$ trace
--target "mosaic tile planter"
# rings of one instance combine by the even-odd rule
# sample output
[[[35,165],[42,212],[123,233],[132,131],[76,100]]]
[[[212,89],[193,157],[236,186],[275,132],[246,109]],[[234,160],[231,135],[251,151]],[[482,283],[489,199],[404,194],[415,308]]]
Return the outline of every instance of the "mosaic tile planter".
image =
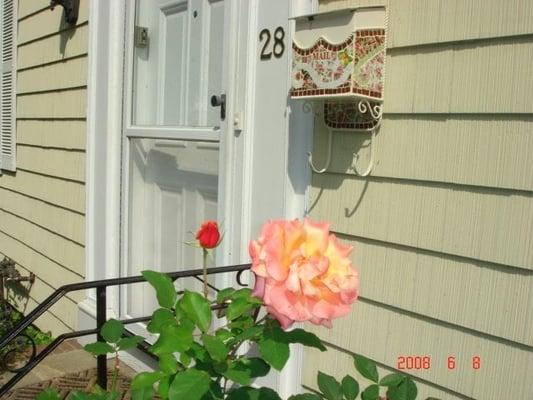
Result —
[[[363,9],[356,9],[350,14],[328,13],[298,18],[296,22],[296,30],[292,46],[292,85],[290,93],[293,98],[305,98],[340,99],[355,98],[381,101],[383,97],[383,84],[385,57],[385,44],[384,11]]]

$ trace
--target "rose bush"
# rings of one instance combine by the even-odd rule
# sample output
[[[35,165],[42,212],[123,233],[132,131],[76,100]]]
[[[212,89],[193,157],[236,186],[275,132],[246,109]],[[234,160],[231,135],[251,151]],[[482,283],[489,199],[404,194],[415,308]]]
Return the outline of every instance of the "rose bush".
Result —
[[[158,338],[149,349],[159,360],[158,369],[136,375],[131,384],[132,400],[148,400],[157,395],[160,399],[183,400],[282,400],[273,389],[252,387],[254,379],[267,375],[272,368],[281,371],[290,357],[290,344],[299,344],[325,351],[325,347],[317,336],[300,328],[286,330],[295,321],[305,321],[330,327],[333,319],[347,314],[358,295],[359,275],[348,259],[352,249],[343,245],[330,233],[328,224],[306,221],[270,221],[265,224],[258,239],[250,242],[251,268],[256,278],[254,290],[229,288],[218,291],[215,298],[210,299],[196,292],[186,291],[178,296],[172,280],[165,274],[154,271],[143,271],[143,276],[155,289],[160,307],[154,312],[146,329]],[[340,383],[332,376],[319,372],[317,379],[318,392],[291,396],[288,400],[355,400],[359,393],[362,400],[378,400],[382,390],[389,400],[415,400],[416,387],[410,378],[395,373],[380,379],[374,362],[357,354],[354,359],[357,372],[373,383],[361,392],[357,380],[347,374]],[[119,351],[134,347],[144,339],[138,336],[124,337],[124,327],[120,322],[112,319],[105,323],[100,334],[106,341],[89,344],[85,348],[95,355],[115,354],[115,374],[109,391],[94,387],[91,393],[73,392],[69,400],[114,400],[123,397],[116,389]],[[221,242],[217,224],[209,220],[198,232],[196,237],[204,253],[204,267],[207,248],[201,245],[216,246]],[[52,389],[38,395],[37,400],[59,400],[59,395]],[[247,353],[241,350],[245,343],[257,350]],[[260,313],[264,305],[267,312],[265,316]],[[224,315],[212,310],[225,310]]]

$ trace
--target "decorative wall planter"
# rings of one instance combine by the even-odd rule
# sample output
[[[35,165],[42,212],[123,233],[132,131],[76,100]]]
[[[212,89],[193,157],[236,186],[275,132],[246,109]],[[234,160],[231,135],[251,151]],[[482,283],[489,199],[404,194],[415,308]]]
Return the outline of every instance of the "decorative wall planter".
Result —
[[[364,8],[344,10],[301,17],[297,18],[292,51],[292,86],[290,92],[291,98],[312,101],[314,105],[306,104],[307,110],[321,108],[325,123],[329,130],[329,148],[325,167],[319,169],[313,166],[311,154],[309,160],[312,169],[317,173],[325,172],[329,166],[331,158],[331,143],[332,131],[337,129],[372,132],[372,141],[381,122],[384,79],[385,55],[385,9],[381,7]],[[354,154],[353,170],[359,175],[367,176],[373,168],[373,149],[371,141],[371,162],[365,172],[360,173],[356,168],[357,155]]]
[[[296,22],[296,29],[293,45],[292,76],[291,97],[296,98],[361,98],[371,100],[382,100],[383,92],[383,79],[385,56],[385,31],[381,17],[383,13],[382,9],[361,9],[330,13],[298,18]]]

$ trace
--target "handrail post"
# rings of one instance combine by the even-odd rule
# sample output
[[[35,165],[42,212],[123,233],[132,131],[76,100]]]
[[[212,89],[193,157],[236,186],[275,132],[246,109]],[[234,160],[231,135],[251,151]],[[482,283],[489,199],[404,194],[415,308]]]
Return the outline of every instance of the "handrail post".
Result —
[[[97,336],[97,341],[105,341],[101,335],[100,331],[107,319],[106,314],[106,287],[105,286],[101,287],[96,287],[96,327],[98,331]],[[104,355],[97,355],[97,383],[102,389],[107,390],[107,357],[104,353]]]

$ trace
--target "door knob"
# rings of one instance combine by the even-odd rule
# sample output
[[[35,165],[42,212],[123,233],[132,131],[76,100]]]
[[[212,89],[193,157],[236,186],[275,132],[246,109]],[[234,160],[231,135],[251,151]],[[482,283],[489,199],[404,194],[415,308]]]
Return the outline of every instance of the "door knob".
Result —
[[[220,117],[222,121],[225,120],[226,114],[226,97],[225,93],[220,95],[215,95],[211,96],[210,102],[212,107],[220,107]]]

